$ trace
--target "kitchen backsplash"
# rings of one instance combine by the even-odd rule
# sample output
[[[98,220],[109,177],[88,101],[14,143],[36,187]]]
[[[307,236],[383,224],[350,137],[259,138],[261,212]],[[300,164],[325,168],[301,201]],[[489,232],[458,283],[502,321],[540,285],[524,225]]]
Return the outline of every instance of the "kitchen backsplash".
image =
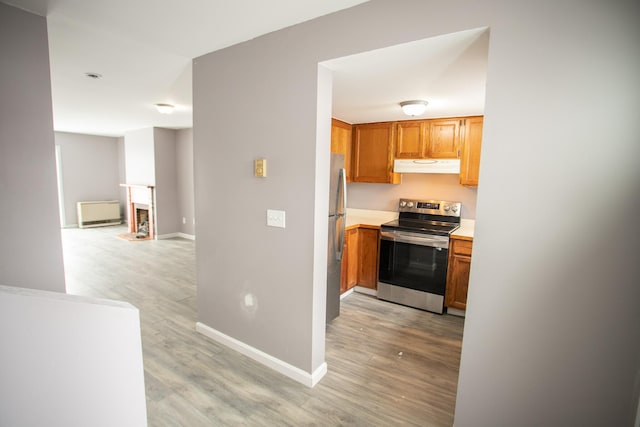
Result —
[[[458,175],[446,174],[402,174],[402,184],[348,183],[347,188],[347,204],[349,208],[396,211],[398,200],[402,198],[429,199],[456,201],[462,202],[462,210],[461,217],[467,219],[475,219],[477,189],[460,186]]]

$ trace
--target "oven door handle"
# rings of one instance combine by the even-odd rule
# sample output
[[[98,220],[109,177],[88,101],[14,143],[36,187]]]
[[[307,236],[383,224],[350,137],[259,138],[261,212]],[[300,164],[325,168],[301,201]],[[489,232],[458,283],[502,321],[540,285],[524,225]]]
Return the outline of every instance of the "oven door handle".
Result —
[[[394,242],[411,244],[421,246],[433,247],[439,250],[448,249],[448,237],[440,236],[436,236],[421,234],[397,232],[398,231],[381,231],[381,240],[393,241]]]

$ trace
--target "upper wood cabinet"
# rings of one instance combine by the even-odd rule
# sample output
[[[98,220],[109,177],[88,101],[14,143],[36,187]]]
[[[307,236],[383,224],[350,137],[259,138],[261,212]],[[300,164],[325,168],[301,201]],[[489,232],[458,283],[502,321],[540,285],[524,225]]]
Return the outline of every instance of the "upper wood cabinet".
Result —
[[[331,153],[344,154],[344,165],[346,172],[347,181],[351,182],[351,166],[352,160],[351,156],[352,150],[352,125],[336,119],[332,119],[331,136]]]
[[[396,141],[395,158],[405,158],[414,159],[426,157],[427,146],[429,139],[429,122],[424,121],[407,121],[397,122],[396,127]]]
[[[460,119],[439,119],[437,120],[430,120],[429,126],[430,130],[429,137],[429,141],[427,147],[427,157],[432,158],[459,158],[459,137]]]
[[[462,310],[466,309],[469,278],[472,249],[472,241],[466,240],[461,240],[451,237],[450,242],[447,277],[445,301],[445,306]]]
[[[400,182],[400,175],[393,173],[395,127],[394,122],[384,122],[380,123],[362,124],[352,126],[353,130],[352,175],[352,182],[389,183],[395,184]]]
[[[461,143],[461,155],[460,184],[466,186],[477,187],[478,183],[479,169],[483,127],[483,117],[472,117],[466,119],[463,125],[463,137]]]

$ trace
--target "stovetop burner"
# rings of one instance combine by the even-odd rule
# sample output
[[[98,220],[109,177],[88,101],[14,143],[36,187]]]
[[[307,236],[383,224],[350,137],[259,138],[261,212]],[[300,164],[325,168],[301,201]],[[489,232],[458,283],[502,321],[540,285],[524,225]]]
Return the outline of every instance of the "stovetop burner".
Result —
[[[441,235],[446,236],[459,227],[459,224],[439,222],[437,221],[426,221],[403,219],[398,219],[382,224],[381,228],[392,228],[403,231],[417,232],[427,234]]]

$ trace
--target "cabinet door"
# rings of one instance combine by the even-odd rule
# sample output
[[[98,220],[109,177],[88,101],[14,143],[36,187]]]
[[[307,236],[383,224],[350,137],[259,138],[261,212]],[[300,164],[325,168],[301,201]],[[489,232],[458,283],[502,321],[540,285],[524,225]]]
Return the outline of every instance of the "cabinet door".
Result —
[[[428,139],[428,133],[429,126],[427,121],[406,121],[406,122],[397,122],[396,139],[396,143],[395,158],[408,158],[412,159],[423,158],[426,156],[426,152]]]
[[[352,229],[345,232],[345,245],[347,246],[345,252],[348,264],[345,270],[345,291],[357,285],[358,281],[359,252],[358,229]]]
[[[390,122],[383,123],[363,124],[354,126],[354,134],[352,170],[352,181],[357,182],[386,183],[399,183],[400,179],[399,174],[392,173],[393,167],[394,124]]]
[[[457,158],[459,155],[458,149],[459,139],[459,131],[460,119],[447,119],[445,120],[434,120],[430,122],[430,129],[429,140],[427,150],[427,157],[434,158]]]
[[[332,119],[331,142],[331,152],[345,155],[344,156],[344,166],[346,170],[347,181],[351,182],[351,169],[352,137],[352,125],[349,124],[336,119]]]
[[[359,250],[359,261],[360,267],[358,277],[358,285],[364,287],[377,290],[379,242],[379,229],[359,228],[358,232]]]
[[[452,239],[449,256],[445,301],[445,306],[462,310],[466,309],[471,257],[472,242],[460,240]]]
[[[461,156],[460,183],[462,185],[476,187],[478,184],[479,169],[483,127],[483,117],[473,117],[465,120],[464,127],[464,135],[462,143]]]

